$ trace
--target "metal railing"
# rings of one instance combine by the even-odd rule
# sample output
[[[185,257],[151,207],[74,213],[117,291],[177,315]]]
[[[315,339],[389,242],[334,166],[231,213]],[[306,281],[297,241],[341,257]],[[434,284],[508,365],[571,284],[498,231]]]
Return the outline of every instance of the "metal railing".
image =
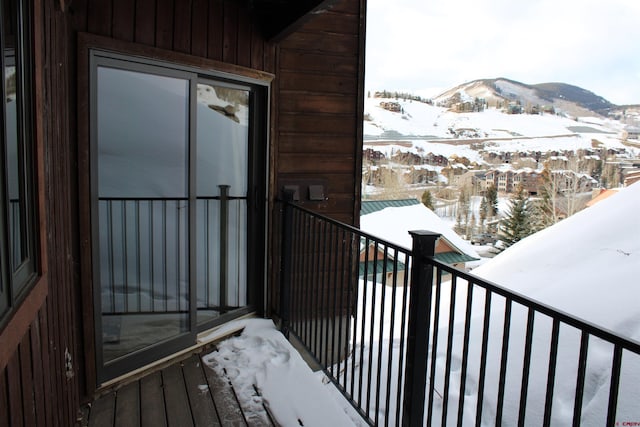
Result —
[[[171,313],[189,310],[189,280],[196,280],[198,309],[216,310],[222,313],[245,304],[246,296],[239,290],[243,284],[238,272],[229,268],[245,261],[238,256],[241,249],[241,237],[236,230],[240,227],[243,199],[228,196],[228,186],[221,186],[221,197],[198,198],[193,205],[194,215],[190,215],[189,198],[101,198],[98,202],[99,231],[98,235],[102,314]],[[190,265],[195,263],[195,277],[190,277]],[[195,226],[195,239],[190,240],[191,230]]]
[[[613,425],[640,421],[636,398],[640,389],[640,344],[433,259],[439,235],[427,232],[412,232],[414,245],[411,251],[284,201],[282,216],[280,314],[283,332],[298,339],[313,356],[330,379],[369,425],[574,425]]]

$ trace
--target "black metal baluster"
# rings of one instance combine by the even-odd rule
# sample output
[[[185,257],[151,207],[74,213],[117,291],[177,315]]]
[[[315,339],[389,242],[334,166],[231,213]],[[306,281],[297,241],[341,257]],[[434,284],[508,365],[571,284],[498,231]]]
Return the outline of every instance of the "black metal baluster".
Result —
[[[163,232],[162,236],[163,242],[163,254],[162,259],[163,263],[162,267],[163,271],[163,286],[164,290],[163,294],[163,298],[164,312],[168,311],[168,272],[167,267],[168,263],[167,254],[167,250],[168,245],[167,238],[168,233],[167,228],[167,201],[162,199],[162,226]]]
[[[360,364],[358,394],[358,404],[361,408],[363,395],[362,390],[363,385],[364,361],[365,333],[367,315],[366,317],[367,309],[368,271],[369,257],[369,247],[370,243],[369,238],[365,238],[365,244],[364,273],[363,277],[362,308],[361,331],[360,348]]]
[[[372,387],[372,378],[374,362],[373,356],[374,344],[373,345],[376,305],[376,298],[378,294],[378,285],[377,281],[378,269],[379,243],[375,240],[374,247],[373,276],[371,298],[371,312],[369,318],[369,337],[367,342],[369,350],[369,361],[367,369],[367,384],[366,407],[365,409],[367,413],[370,413]]]
[[[451,376],[452,350],[453,346],[453,336],[455,320],[456,293],[457,285],[457,276],[453,275],[451,279],[450,301],[447,336],[447,345],[444,376],[445,374],[445,379],[442,400],[443,398],[442,409],[442,416],[441,420],[443,426],[447,424],[448,407],[449,397],[449,391]]]
[[[375,425],[379,423],[380,392],[382,379],[380,374],[382,370],[382,366],[384,334],[385,299],[386,298],[387,274],[388,246],[384,245],[383,256],[381,288],[380,301],[381,301],[380,308],[380,318],[378,321],[379,325],[378,348],[378,357],[376,381],[375,404]],[[373,348],[373,341],[371,345]]]
[[[470,333],[471,317],[473,298],[474,284],[467,282],[468,288],[467,300],[465,317],[463,343],[462,358],[458,408],[458,414],[457,425],[462,426],[464,407],[465,400],[466,380],[468,360],[469,347]]]
[[[220,260],[220,272],[219,293],[221,312],[226,312],[228,307],[228,227],[229,205],[229,185],[218,185],[220,192],[220,246],[219,250]]]
[[[496,418],[495,422],[497,427],[502,425],[502,421],[503,407],[504,401],[505,385],[509,344],[512,300],[506,297],[505,302],[505,308],[503,334],[501,356],[501,362],[499,378],[499,386],[497,400]]]
[[[615,420],[617,409],[617,404],[619,389],[620,374],[622,359],[622,348],[620,344],[615,344],[611,372],[611,379],[609,395],[607,418],[607,426],[611,427],[615,425]]]
[[[149,265],[150,269],[150,284],[151,288],[150,292],[151,296],[151,312],[155,312],[156,295],[155,274],[155,262],[154,239],[154,210],[155,208],[153,199],[148,201],[149,207],[149,245],[150,261]]]
[[[545,406],[543,422],[543,426],[549,426],[551,418],[555,379],[556,373],[557,358],[559,338],[559,329],[560,323],[558,319],[553,319],[552,333],[550,347],[549,365],[548,370],[546,395],[545,400]]]
[[[396,302],[397,296],[398,268],[398,250],[394,249],[392,273],[391,307],[390,308],[391,312],[389,330],[388,334],[389,338],[388,352],[387,371],[386,384],[385,399],[386,403],[385,408],[385,426],[388,426],[390,421],[389,418],[390,412],[391,392],[393,365],[393,358],[395,323]],[[398,369],[398,373],[402,370]],[[398,395],[400,390],[398,389]]]
[[[521,386],[521,392],[519,408],[518,426],[523,427],[525,422],[526,409],[528,389],[530,371],[533,331],[534,327],[535,315],[534,309],[530,307],[528,311],[524,355]]]
[[[135,211],[136,239],[136,270],[137,292],[138,297],[137,298],[137,308],[138,312],[142,312],[142,275],[141,271],[142,267],[141,244],[142,239],[141,236],[141,229],[140,206],[140,200],[134,201]]]
[[[488,348],[488,340],[490,323],[491,303],[492,294],[489,290],[485,290],[485,303],[484,307],[483,330],[481,349],[481,355],[478,385],[478,391],[476,413],[476,427],[480,427],[482,419],[483,406],[484,390],[486,375],[487,354]]]
[[[578,364],[578,370],[576,382],[576,386],[574,406],[573,417],[573,427],[580,427],[581,422],[582,405],[583,401],[585,380],[589,341],[589,335],[586,331],[582,331]]]
[[[409,290],[409,273],[411,269],[412,259],[408,253],[404,253],[405,257],[405,263],[403,285],[403,293],[401,306],[402,312],[401,316],[400,337],[399,350],[398,367],[398,371],[396,405],[396,424],[400,423],[403,406],[404,373],[402,372],[402,368],[405,358],[405,354],[406,342],[405,338],[406,334],[406,330]]]
[[[442,275],[442,271],[440,267],[436,267],[436,289],[433,327],[431,351],[431,363],[429,377],[429,394],[427,408],[427,421],[426,425],[432,425],[434,396],[435,390],[435,381],[437,361],[438,337],[439,327]]]

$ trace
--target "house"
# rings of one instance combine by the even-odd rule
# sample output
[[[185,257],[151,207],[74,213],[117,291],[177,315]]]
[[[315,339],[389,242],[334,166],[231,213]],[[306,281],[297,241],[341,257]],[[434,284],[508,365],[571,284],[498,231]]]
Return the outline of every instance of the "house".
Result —
[[[470,170],[464,174],[459,177],[457,181],[460,187],[466,187],[472,189],[477,193],[484,191],[486,187],[485,184],[485,178],[487,171],[485,170]]]
[[[513,182],[515,174],[513,170],[509,169],[506,169],[498,171],[497,176],[497,191],[506,193],[511,191],[513,187]]]
[[[626,168],[622,170],[623,182],[624,186],[627,187],[639,181],[640,181],[640,168],[636,167],[634,168]]]
[[[629,126],[625,127],[621,134],[621,139],[625,141],[630,139],[633,140],[640,140],[640,127],[634,126]]]
[[[108,0],[1,0],[0,19],[3,76],[2,143],[2,168],[0,257],[0,425],[74,426],[80,406],[137,370],[198,345],[197,334],[246,314],[277,315],[277,290],[279,236],[274,224],[283,187],[297,189],[298,203],[353,226],[359,223],[363,117],[365,0],[246,1],[226,0],[152,0],[135,2]]]
[[[511,191],[516,191],[517,187],[521,185],[524,189],[527,192],[531,195],[537,195],[541,184],[542,179],[539,172],[530,168],[516,170],[513,176],[513,184]]]
[[[414,165],[409,168],[406,175],[405,174],[405,179],[408,184],[424,184],[428,182],[437,182],[439,179],[439,168],[437,167],[426,164],[421,165]]]
[[[435,250],[435,259],[458,268],[465,269],[467,262],[475,261],[480,259],[472,245],[464,240],[455,233],[450,226],[441,219],[432,211],[414,199],[408,200],[370,201],[362,201],[361,229],[370,234],[406,248],[411,248],[410,230],[428,230],[442,234]],[[384,254],[375,255],[370,253],[367,260],[385,261]],[[364,262],[363,253],[366,249],[362,248],[360,262]],[[382,272],[379,268],[377,271]]]
[[[551,172],[552,178],[556,184],[557,191],[561,193],[581,193],[590,192],[598,185],[597,181],[587,174],[576,172],[572,170],[553,170]]]
[[[401,112],[402,108],[400,104],[400,103],[392,101],[383,101],[379,103],[380,107],[386,110],[393,112]]]

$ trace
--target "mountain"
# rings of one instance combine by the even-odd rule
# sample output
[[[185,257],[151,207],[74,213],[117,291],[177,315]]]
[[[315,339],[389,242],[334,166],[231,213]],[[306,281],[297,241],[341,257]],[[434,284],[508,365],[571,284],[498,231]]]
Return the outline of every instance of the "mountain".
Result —
[[[433,99],[435,104],[450,107],[459,102],[472,102],[477,98],[484,99],[489,106],[506,105],[513,102],[518,103],[524,108],[530,108],[535,106],[539,108],[549,108],[578,117],[596,114],[605,115],[617,106],[602,97],[582,88],[564,83],[546,83],[531,85],[504,78],[482,79],[465,83],[444,92]]]

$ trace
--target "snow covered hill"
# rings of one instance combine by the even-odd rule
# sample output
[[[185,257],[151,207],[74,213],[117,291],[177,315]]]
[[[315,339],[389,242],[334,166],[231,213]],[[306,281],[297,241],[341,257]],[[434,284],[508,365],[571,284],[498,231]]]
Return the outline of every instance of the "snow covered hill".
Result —
[[[436,105],[450,104],[452,99],[473,100],[477,98],[483,99],[491,106],[502,103],[516,102],[523,106],[545,106],[570,115],[581,116],[605,115],[609,111],[616,106],[605,99],[585,89],[564,83],[547,83],[530,85],[504,78],[476,80],[459,85],[439,95],[433,100]]]
[[[554,151],[604,148],[622,150],[633,150],[622,143],[620,135],[625,126],[621,121],[601,117],[596,115],[572,118],[554,114],[508,114],[492,107],[480,112],[455,112],[445,108],[417,101],[369,97],[365,99],[364,144],[389,156],[391,152],[404,151],[418,154],[425,153],[447,156],[455,155],[467,157],[470,161],[479,160],[481,151],[507,152],[526,151]],[[383,108],[383,102],[397,103],[401,107],[398,112]]]

